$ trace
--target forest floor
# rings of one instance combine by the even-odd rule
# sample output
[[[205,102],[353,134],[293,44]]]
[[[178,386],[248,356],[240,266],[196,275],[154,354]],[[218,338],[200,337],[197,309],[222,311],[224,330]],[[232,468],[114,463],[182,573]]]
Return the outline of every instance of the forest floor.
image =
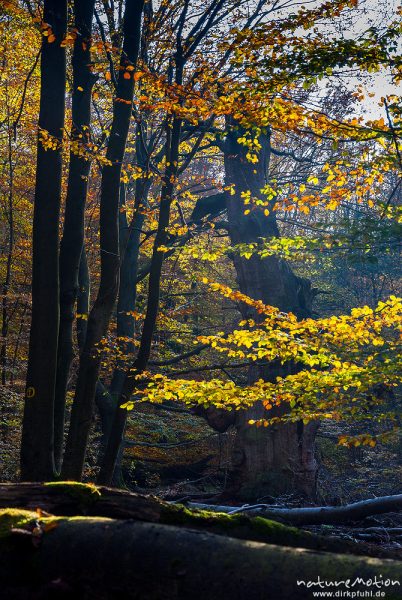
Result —
[[[122,467],[122,474],[125,486],[129,489],[154,494],[164,499],[184,502],[192,500],[198,502],[217,503],[229,473],[231,448],[235,434],[230,431],[224,434],[214,433],[202,419],[174,406],[170,406],[166,409],[144,405],[130,415],[126,438],[128,442]],[[402,480],[402,453],[400,447],[379,445],[374,448],[362,447],[349,449],[337,445],[337,435],[346,431],[339,423],[322,423],[317,440],[317,457],[319,466],[317,503],[321,505],[339,505],[379,496],[401,493],[400,484]],[[18,482],[19,448],[23,400],[21,393],[5,387],[0,390],[0,482]],[[317,533],[361,541],[400,553],[402,560],[402,534],[389,534],[390,529],[402,528],[402,514],[391,514],[369,518],[362,524],[339,526],[312,526],[307,529]],[[98,424],[94,423],[85,477],[88,482],[96,478],[96,462],[100,436]],[[277,498],[256,498],[255,502],[274,503],[285,506],[300,506],[305,504],[305,499],[290,494]]]

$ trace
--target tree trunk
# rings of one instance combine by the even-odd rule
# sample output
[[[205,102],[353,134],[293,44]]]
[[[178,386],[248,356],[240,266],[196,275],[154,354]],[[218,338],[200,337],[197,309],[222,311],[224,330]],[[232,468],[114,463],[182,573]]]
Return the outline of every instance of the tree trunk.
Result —
[[[144,371],[148,363],[151,351],[151,347],[159,308],[160,289],[162,268],[164,257],[159,248],[165,245],[167,240],[171,206],[177,170],[181,127],[181,119],[175,117],[172,121],[172,128],[167,127],[166,158],[167,164],[161,194],[158,227],[154,243],[149,279],[147,309],[142,332],[140,345],[137,356],[131,367],[126,373],[118,399],[112,426],[104,458],[99,475],[99,482],[106,485],[110,484],[113,476],[118,455],[123,439],[127,416],[127,410],[119,407],[129,400],[137,384],[136,376]],[[178,69],[182,70],[182,64]]]
[[[233,457],[233,469],[227,494],[247,498],[256,498],[288,492],[301,492],[309,497],[314,496],[317,466],[314,456],[314,435],[318,424],[304,425],[300,422],[265,428],[257,428],[249,425],[248,420],[262,418],[267,413],[260,403],[248,410],[237,413],[236,424],[237,433]],[[268,135],[260,135],[261,150],[258,163],[249,162],[246,157],[247,149],[237,141],[244,131],[231,123],[224,147],[224,157],[226,184],[234,187],[234,195],[227,195],[227,204],[230,240],[232,245],[255,242],[262,238],[279,237],[279,231],[271,204],[266,207],[271,211],[267,217],[264,213],[264,207],[244,204],[243,192],[251,192],[251,198],[266,200],[261,191],[268,182],[268,171],[270,156],[270,141]],[[240,291],[249,296],[287,312],[291,311],[301,318],[310,316],[312,296],[309,281],[296,276],[286,262],[273,256],[265,258],[253,255],[249,260],[234,252],[233,259]],[[267,367],[252,366],[249,371],[249,383],[261,378],[274,382],[277,376],[291,371],[289,365],[283,367],[274,364]],[[243,318],[259,319],[252,307],[242,304],[241,308]],[[249,214],[244,214],[246,209],[250,209]]]
[[[136,293],[141,231],[145,220],[144,209],[146,205],[150,184],[150,179],[146,180],[139,178],[136,182],[134,212],[133,221],[129,225],[124,211],[120,215],[120,245],[122,260],[120,271],[120,281],[117,308],[117,336],[120,349],[125,358],[133,356],[134,346],[132,339],[135,333],[135,319],[132,313],[136,307]],[[121,392],[125,376],[127,362],[124,360],[117,363],[111,382],[110,391],[113,396],[118,396]],[[136,153],[137,163],[141,168],[146,168],[141,159],[141,150],[137,135]]]
[[[114,102],[113,121],[107,151],[107,158],[111,164],[103,167],[101,188],[100,217],[101,280],[97,297],[89,316],[86,339],[81,357],[68,437],[62,471],[64,477],[80,480],[82,475],[89,432],[90,429],[101,358],[97,346],[106,334],[118,291],[119,279],[119,246],[118,223],[120,176],[131,118],[134,87],[134,71],[125,69],[135,67],[139,48],[143,1],[127,0],[125,9],[124,26],[124,39],[121,57],[116,98]],[[126,78],[127,72],[131,77]]]
[[[75,0],[74,5],[75,26],[77,30],[77,36],[74,45],[72,61],[73,70],[72,119],[71,139],[73,147],[71,152],[63,231],[60,248],[60,315],[55,405],[55,463],[57,472],[61,467],[65,419],[65,404],[68,378],[73,354],[73,324],[78,288],[78,273],[84,238],[84,217],[90,169],[90,159],[79,152],[87,153],[86,146],[90,139],[89,131],[91,115],[91,93],[95,78],[90,69],[91,58],[90,49],[94,8],[95,0]]]
[[[83,245],[79,268],[78,279],[77,310],[78,315],[77,320],[77,340],[80,353],[85,343],[89,310],[90,298],[90,279],[85,245]],[[106,424],[110,419],[113,414],[113,410],[114,406],[109,392],[99,379],[96,386],[95,401],[99,412],[103,434],[105,435],[105,430]]]
[[[128,361],[133,360],[134,352],[135,319],[133,313],[136,307],[136,292],[141,232],[145,217],[142,209],[145,205],[145,200],[149,190],[149,180],[145,183],[141,180],[137,180],[136,187],[135,214],[129,227],[126,219],[120,221],[121,230],[126,232],[122,237],[121,252],[123,259],[120,271],[120,282],[117,307],[117,333],[119,347],[124,356],[124,360],[118,361],[114,371],[110,387],[110,396],[114,400],[113,410],[108,412],[109,419],[103,425],[103,436],[101,464],[103,459],[103,454],[106,449],[118,400],[123,388]],[[115,487],[122,487],[124,484],[121,465],[125,448],[121,444],[116,461],[112,482]]]
[[[49,598],[92,598],[103,599],[122,598],[162,600],[214,599],[286,600],[290,598],[297,600],[311,599],[314,590],[321,590],[317,583],[311,588],[306,582],[330,582],[328,590],[333,590],[336,581],[347,581],[354,591],[373,590],[373,580],[380,582],[388,600],[398,600],[401,596],[402,565],[399,561],[386,560],[320,552],[243,540],[177,526],[89,517],[73,518],[44,518],[26,511],[4,511],[1,516],[3,535],[0,541],[0,580],[8,598],[44,597]],[[338,584],[337,589],[348,589],[345,584]]]
[[[118,347],[122,357],[117,360],[109,390],[104,389],[100,397],[97,391],[97,403],[101,418],[102,435],[98,463],[102,464],[104,453],[107,446],[117,402],[124,382],[125,371],[128,361],[133,360],[134,346],[133,339],[135,332],[135,319],[133,314],[136,304],[136,283],[140,240],[142,225],[144,221],[144,215],[142,211],[138,211],[137,201],[132,223],[129,226],[124,208],[126,197],[126,191],[123,183],[121,189],[121,209],[119,215],[119,234],[121,263],[119,281],[119,288],[117,304],[116,330]],[[115,471],[112,479],[114,487],[124,487],[124,482],[121,467],[123,455],[123,448],[121,447],[116,463]]]
[[[60,45],[65,35],[67,26],[67,0],[45,0],[43,19],[51,28],[47,37],[43,36],[41,63],[41,82],[40,105],[33,230],[32,295],[32,314],[21,449],[21,479],[26,480],[45,480],[54,477],[54,405],[59,319],[59,221],[61,194],[62,162],[62,141],[64,124],[66,73],[66,49]],[[47,148],[41,136],[50,136],[51,147]]]

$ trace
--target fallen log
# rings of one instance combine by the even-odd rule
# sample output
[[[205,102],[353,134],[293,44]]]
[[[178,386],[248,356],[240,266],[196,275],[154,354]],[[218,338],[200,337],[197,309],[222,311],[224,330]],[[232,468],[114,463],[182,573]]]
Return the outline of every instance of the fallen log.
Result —
[[[271,508],[268,504],[246,505],[240,507],[217,505],[194,503],[187,503],[186,506],[195,509],[213,511],[229,514],[246,513],[252,515],[258,515],[272,519],[277,519],[297,525],[330,524],[338,524],[353,521],[360,521],[367,517],[382,514],[393,512],[397,512],[402,510],[402,494],[397,495],[385,496],[361,501],[341,506],[310,507],[294,508]]]
[[[39,516],[38,513],[15,509],[0,510],[0,583],[4,597],[16,600],[28,598],[62,598],[68,600],[80,598],[96,598],[100,600],[123,598],[127,599],[178,600],[198,599],[263,600],[311,599],[314,590],[385,591],[387,600],[401,599],[402,562],[336,554],[329,554],[298,548],[289,548],[237,539],[170,525],[94,517],[70,517]]]
[[[105,517],[115,519],[133,519],[144,522],[183,526],[235,538],[292,547],[298,547],[329,552],[338,552],[389,558],[399,557],[400,553],[329,536],[322,536],[286,525],[264,517],[260,513],[256,516],[242,513],[228,514],[229,510],[219,513],[215,505],[196,504],[204,510],[194,510],[183,505],[166,502],[158,498],[105,487],[73,482],[52,482],[43,484],[39,483],[0,484],[0,508],[15,509],[26,509],[59,516],[84,516]],[[205,506],[210,506],[212,511],[205,510]],[[233,511],[235,507],[225,507]]]
[[[112,518],[131,518],[153,522],[159,520],[161,509],[166,504],[155,497],[132,493],[121,490],[74,482],[23,483],[15,484],[0,484],[0,508],[23,508],[35,510],[39,508],[44,511],[57,515],[71,516],[73,515],[104,516]]]
[[[323,537],[259,517],[255,518],[242,514],[232,516],[215,512],[191,510],[182,505],[169,503],[152,496],[148,496],[116,489],[73,482],[53,482],[44,484],[38,483],[0,484],[0,508],[14,508],[36,510],[62,516],[74,516],[78,515],[104,517],[119,519],[134,519],[146,522],[186,526],[242,539],[335,552],[349,552],[359,554],[368,554],[370,550],[327,537]]]

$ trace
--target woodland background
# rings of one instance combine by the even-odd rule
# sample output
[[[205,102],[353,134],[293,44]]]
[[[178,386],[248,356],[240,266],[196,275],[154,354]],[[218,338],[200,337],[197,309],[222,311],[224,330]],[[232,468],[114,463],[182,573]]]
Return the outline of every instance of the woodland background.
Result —
[[[399,329],[401,321],[400,239],[402,106],[398,90],[401,79],[401,8],[395,3],[340,1],[326,3],[254,0],[147,0],[1,1],[0,6],[0,264],[1,310],[0,367],[1,482],[86,481],[145,493],[152,492],[165,499],[240,506],[243,502],[291,507],[319,504],[335,506],[373,497],[399,494],[401,474]],[[400,534],[370,537],[385,548],[400,552]],[[368,533],[339,528],[342,538],[365,539]],[[396,514],[384,526],[401,527]]]

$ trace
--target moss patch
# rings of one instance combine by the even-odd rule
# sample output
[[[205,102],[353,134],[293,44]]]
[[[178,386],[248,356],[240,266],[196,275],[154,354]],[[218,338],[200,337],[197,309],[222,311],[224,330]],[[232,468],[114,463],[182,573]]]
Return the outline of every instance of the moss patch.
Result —
[[[78,503],[79,508],[85,509],[86,506],[92,505],[101,497],[101,493],[98,487],[93,484],[89,484],[71,481],[58,481],[56,482],[49,482],[44,484],[45,487],[56,490],[69,496]]]
[[[242,514],[233,514],[219,513],[201,510],[190,510],[182,505],[165,505],[161,508],[160,523],[189,527],[235,538],[282,546],[302,548],[337,553],[363,555],[367,554],[367,548],[360,547],[354,543],[346,540],[322,536],[291,526],[258,516],[252,517]]]
[[[0,540],[9,537],[12,529],[24,529],[28,531],[32,530],[39,523],[43,533],[52,530],[58,522],[65,521],[67,517],[52,516],[41,516],[36,512],[20,509],[6,508],[4,509],[0,509]]]
[[[235,537],[268,543],[299,547],[317,548],[321,547],[321,540],[313,534],[261,517],[249,517],[243,514],[230,515],[225,513],[219,513],[199,510],[193,511],[181,505],[171,505],[161,508],[160,522],[165,524],[180,525],[205,529],[213,532]]]
[[[7,508],[0,510],[0,539],[3,539],[9,536],[12,528],[24,529],[28,529],[30,524],[32,524],[38,518],[38,514],[34,512],[20,509]]]

